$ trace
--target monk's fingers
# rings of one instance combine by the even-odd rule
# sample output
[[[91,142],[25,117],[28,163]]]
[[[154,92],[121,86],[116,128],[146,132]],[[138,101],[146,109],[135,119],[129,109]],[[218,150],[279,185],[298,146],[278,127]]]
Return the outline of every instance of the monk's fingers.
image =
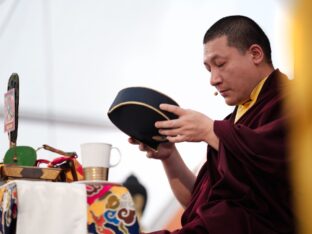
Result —
[[[142,143],[140,143],[139,146],[139,150],[142,151],[147,151],[147,147]]]
[[[139,149],[140,151],[149,152],[152,154],[154,154],[156,151],[151,148],[143,143],[140,143],[139,145]]]
[[[129,139],[128,137],[128,142],[131,144],[135,145],[139,145],[140,143],[140,142],[132,137],[130,137]]]
[[[171,120],[159,121],[155,122],[155,127],[157,128],[164,129],[168,129],[179,128],[181,124],[180,123],[179,119],[173,119],[175,120]]]
[[[169,104],[160,104],[160,106],[159,106],[161,110],[167,111],[175,114],[178,116],[180,116],[184,114],[185,113],[185,109],[182,108],[178,106]]]
[[[161,135],[168,136],[176,136],[180,134],[180,129],[160,129],[159,132]]]
[[[174,136],[167,136],[167,140],[172,143],[177,143],[186,141],[185,136],[181,135],[178,135]]]
[[[152,158],[153,156],[153,152],[149,151],[146,153],[146,157],[148,158]]]

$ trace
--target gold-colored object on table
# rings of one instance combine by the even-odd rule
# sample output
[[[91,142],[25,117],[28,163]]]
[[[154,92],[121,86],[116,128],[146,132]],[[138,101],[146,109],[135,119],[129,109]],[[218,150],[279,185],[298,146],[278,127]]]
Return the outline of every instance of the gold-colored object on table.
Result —
[[[1,179],[5,181],[18,179],[35,180],[57,181],[63,181],[64,179],[64,173],[62,169],[60,168],[47,168],[31,167],[25,166],[7,165],[3,165],[1,168]]]
[[[85,167],[84,169],[83,167],[84,175],[84,179],[87,180],[103,180],[107,181],[108,180],[108,176],[109,168],[101,167]]]

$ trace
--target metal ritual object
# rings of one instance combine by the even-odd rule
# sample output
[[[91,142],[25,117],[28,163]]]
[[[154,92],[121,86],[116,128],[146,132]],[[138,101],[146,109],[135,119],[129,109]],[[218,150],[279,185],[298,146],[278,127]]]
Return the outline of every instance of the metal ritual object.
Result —
[[[5,163],[3,164],[13,164],[23,166],[34,166],[36,161],[37,156],[36,152],[32,147],[26,146],[17,146],[18,126],[18,122],[19,114],[18,116],[19,108],[19,77],[17,73],[12,73],[8,81],[8,86],[7,90],[10,91],[10,90],[14,90],[14,114],[13,119],[14,117],[15,126],[14,130],[8,132],[9,140],[9,148],[5,154],[3,162]]]
[[[8,83],[8,92],[5,94],[5,98],[10,98],[7,105],[5,110],[7,115],[7,123],[5,120],[5,129],[8,133],[9,141],[9,148],[5,154],[3,161],[4,165],[0,169],[1,174],[0,178],[5,181],[20,179],[38,180],[59,181],[64,181],[65,176],[64,171],[60,168],[41,168],[35,166],[37,159],[37,154],[35,149],[29,146],[17,146],[18,126],[18,122],[19,114],[18,116],[19,102],[19,77],[17,73],[13,73],[10,77]]]
[[[7,134],[9,134],[10,146],[11,147],[16,145],[17,138],[18,132],[18,118],[19,100],[19,77],[17,73],[13,73],[10,77],[8,83],[8,91],[12,89],[16,90],[15,91],[14,93],[15,97],[15,117],[14,115],[15,123],[15,130],[12,131]]]

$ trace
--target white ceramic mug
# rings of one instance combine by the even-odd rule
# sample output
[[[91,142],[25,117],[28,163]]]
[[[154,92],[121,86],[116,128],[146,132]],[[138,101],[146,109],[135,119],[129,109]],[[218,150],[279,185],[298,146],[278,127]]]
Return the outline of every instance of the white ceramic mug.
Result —
[[[108,180],[108,168],[118,165],[121,159],[121,154],[120,150],[116,147],[114,147],[110,144],[106,143],[82,143],[81,146],[81,156],[82,164],[84,171],[85,180]],[[111,163],[111,155],[119,156],[118,159],[113,163]],[[118,153],[116,154],[111,154],[113,149]]]

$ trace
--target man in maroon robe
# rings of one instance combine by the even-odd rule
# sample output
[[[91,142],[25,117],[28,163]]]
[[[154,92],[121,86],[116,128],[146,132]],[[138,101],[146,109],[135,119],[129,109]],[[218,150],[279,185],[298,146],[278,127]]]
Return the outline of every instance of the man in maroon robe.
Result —
[[[195,111],[163,103],[160,108],[178,115],[178,119],[156,122],[155,126],[160,129],[160,133],[167,136],[169,143],[162,143],[156,153],[139,143],[140,150],[148,152],[146,156],[161,160],[173,191],[178,200],[185,208],[181,221],[182,225],[181,229],[171,232],[164,230],[153,232],[160,234],[170,233],[183,234],[201,233],[216,234],[260,234],[295,233],[289,174],[289,157],[287,147],[287,116],[284,110],[283,103],[286,97],[284,87],[289,82],[286,76],[279,71],[274,69],[271,59],[271,53],[270,42],[261,28],[252,20],[243,16],[228,16],[217,21],[206,33],[204,39],[204,64],[211,75],[210,82],[224,98],[227,104],[236,106],[235,110],[222,121],[213,120],[207,116]],[[182,141],[195,142],[204,141],[208,143],[207,160],[196,178],[184,163],[174,144]],[[138,144],[134,139],[129,139],[130,143]]]

